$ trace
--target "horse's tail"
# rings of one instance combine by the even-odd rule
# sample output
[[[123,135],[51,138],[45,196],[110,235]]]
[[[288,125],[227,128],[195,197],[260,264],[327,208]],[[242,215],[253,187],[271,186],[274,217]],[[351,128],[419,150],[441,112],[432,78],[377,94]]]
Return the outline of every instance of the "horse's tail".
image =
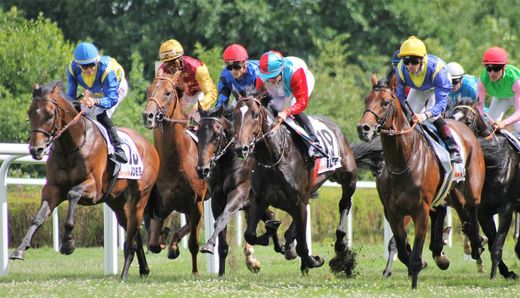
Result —
[[[162,201],[156,184],[154,184],[150,193],[150,195],[145,210],[145,214],[151,218],[153,218],[152,217],[157,219],[161,217],[162,209]]]
[[[369,142],[356,143],[351,145],[352,151],[358,168],[370,170],[373,175],[377,177],[381,174],[384,166],[384,162],[382,146],[381,141],[379,136],[378,136]]]

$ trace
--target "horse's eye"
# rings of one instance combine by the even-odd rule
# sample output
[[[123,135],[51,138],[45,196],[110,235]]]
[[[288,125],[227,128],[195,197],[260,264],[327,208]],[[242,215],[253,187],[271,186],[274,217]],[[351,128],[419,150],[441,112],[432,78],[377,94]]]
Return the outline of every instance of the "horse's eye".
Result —
[[[260,113],[256,111],[252,113],[252,117],[253,119],[257,119],[258,118]]]
[[[381,103],[382,107],[387,107],[390,103],[390,101],[388,100],[383,100]]]
[[[54,115],[52,114],[48,114],[46,118],[46,121],[48,121],[52,119]]]
[[[166,97],[170,96],[171,94],[171,92],[166,92],[164,93]]]

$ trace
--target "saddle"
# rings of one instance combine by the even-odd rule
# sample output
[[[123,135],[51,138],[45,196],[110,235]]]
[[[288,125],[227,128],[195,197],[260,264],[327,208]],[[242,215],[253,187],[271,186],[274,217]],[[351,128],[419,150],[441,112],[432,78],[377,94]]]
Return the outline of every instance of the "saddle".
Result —
[[[517,154],[520,154],[520,132],[512,132],[505,130],[500,130],[500,131],[512,146],[515,150]]]
[[[453,131],[453,136],[457,144],[461,150],[461,154],[463,159],[463,163],[451,163],[450,157],[447,146],[443,141],[439,133],[436,128],[432,123],[426,121],[415,127],[415,129],[419,130],[426,138],[439,163],[443,172],[442,180],[438,191],[433,201],[432,205],[437,206],[441,203],[450,190],[453,183],[463,182],[465,179],[465,166],[466,154],[463,149],[459,135]]]

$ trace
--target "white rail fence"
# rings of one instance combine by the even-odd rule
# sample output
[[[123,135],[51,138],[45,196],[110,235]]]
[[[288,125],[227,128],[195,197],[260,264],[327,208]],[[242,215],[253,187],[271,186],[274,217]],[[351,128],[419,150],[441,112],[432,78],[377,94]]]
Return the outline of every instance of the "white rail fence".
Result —
[[[40,161],[33,160],[29,155],[27,144],[13,144],[5,143],[0,145],[0,161],[2,161],[0,168],[0,237],[1,241],[0,247],[0,276],[8,274],[8,253],[9,245],[8,241],[7,192],[7,184],[26,185],[45,185],[45,179],[41,179],[11,178],[7,176],[10,165],[14,163],[45,164],[46,157]],[[123,248],[124,238],[124,230],[118,225],[115,215],[105,203],[103,208],[104,220],[104,268],[106,274],[118,274],[118,256],[117,247]],[[209,200],[205,202],[204,221],[205,219],[205,234],[207,240],[214,231],[214,221],[211,210],[211,204]],[[206,255],[207,261],[207,271],[210,273],[218,273],[218,238],[214,255]],[[53,213],[53,244],[54,250],[59,251],[60,242],[59,237],[59,225],[57,209]],[[243,232],[241,211],[236,214],[236,242],[237,246],[241,246]],[[384,244],[385,258],[389,256],[386,248],[392,234],[388,224],[384,219]],[[346,229],[348,245],[352,246],[352,209],[348,216]],[[310,205],[308,206],[307,233],[307,240],[309,248],[309,252],[312,253]],[[365,181],[361,181],[357,183],[357,188],[375,188],[375,182]],[[520,218],[517,216],[515,222],[515,238],[518,238]],[[450,208],[448,208],[447,225],[451,226],[451,215]],[[326,182],[324,186],[331,187],[339,187],[337,183]],[[184,215],[181,215],[180,220],[182,226],[186,221]],[[185,249],[187,246],[187,240],[185,236],[182,242]],[[451,232],[448,239],[448,245],[451,246],[452,240]]]

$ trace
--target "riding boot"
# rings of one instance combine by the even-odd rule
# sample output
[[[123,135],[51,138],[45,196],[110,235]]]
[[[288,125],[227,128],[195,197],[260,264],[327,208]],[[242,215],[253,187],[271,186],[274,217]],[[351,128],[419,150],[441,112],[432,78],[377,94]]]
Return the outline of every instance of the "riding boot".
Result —
[[[315,131],[313,127],[310,122],[309,118],[302,112],[294,116],[297,122],[302,126],[309,136],[312,141],[308,148],[309,156],[316,158],[326,157],[322,154],[323,150],[316,135]]]
[[[114,148],[114,155],[117,161],[124,163],[128,162],[126,155],[124,151],[121,147],[121,142],[117,133],[117,130],[112,121],[105,112],[104,112],[96,116],[97,119],[106,129],[112,144]]]
[[[445,143],[448,148],[448,149],[452,163],[461,163],[462,159],[457,144],[453,138],[451,131],[448,125],[442,120],[443,125],[440,127],[437,127],[440,133],[442,139]],[[436,124],[440,118],[433,123]]]

